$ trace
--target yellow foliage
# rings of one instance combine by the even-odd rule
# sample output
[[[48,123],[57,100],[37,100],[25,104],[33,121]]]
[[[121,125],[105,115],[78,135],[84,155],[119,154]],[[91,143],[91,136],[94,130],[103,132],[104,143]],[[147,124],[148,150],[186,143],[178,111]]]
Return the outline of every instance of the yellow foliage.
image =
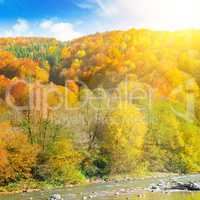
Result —
[[[0,161],[0,186],[8,183],[11,181],[15,181],[18,179],[29,178],[32,176],[31,171],[32,173],[32,169],[36,163],[36,157],[39,150],[38,146],[33,145],[33,146],[28,143],[28,141],[27,136],[22,133],[18,132],[15,132],[9,124],[9,122],[4,122],[6,123],[0,124],[0,156],[1,154]]]
[[[120,103],[116,108],[111,114],[108,120],[107,130],[105,131],[103,140],[104,142],[104,147],[111,156],[111,165],[112,173],[128,172],[133,172],[136,168],[137,165],[140,161],[142,154],[143,150],[144,138],[147,128],[143,115],[135,105],[124,103]]]
[[[49,47],[48,51],[50,54],[54,54],[56,51],[56,46],[52,46],[50,47]]]
[[[62,59],[66,59],[70,57],[71,55],[70,49],[68,47],[64,47],[61,52],[61,57]]]
[[[40,81],[42,82],[40,83],[47,83],[49,79],[49,75],[48,72],[43,69],[42,69],[38,67],[37,69],[36,67],[36,79]]]
[[[82,58],[86,56],[86,52],[84,50],[80,50],[77,52],[77,56],[78,58]]]
[[[79,166],[80,163],[82,159],[82,155],[74,148],[72,141],[71,141],[67,139],[63,138],[57,141],[56,141],[53,147],[50,151],[48,165],[51,174],[51,178],[54,180],[60,181],[66,183],[74,183],[82,181],[84,178],[78,170]]]

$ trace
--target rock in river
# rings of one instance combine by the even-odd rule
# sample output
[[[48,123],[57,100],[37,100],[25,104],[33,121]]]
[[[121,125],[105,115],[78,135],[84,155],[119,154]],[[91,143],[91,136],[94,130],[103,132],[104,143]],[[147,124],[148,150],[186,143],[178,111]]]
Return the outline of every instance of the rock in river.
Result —
[[[185,183],[178,182],[175,186],[174,186],[169,189],[183,190],[194,191],[200,191],[200,184],[194,183],[193,182]]]
[[[199,183],[191,182],[186,183],[174,181],[172,183],[168,182],[165,183],[163,182],[159,184],[154,184],[150,185],[149,190],[153,192],[160,191],[166,191],[177,190],[196,191],[200,191],[200,185]]]
[[[63,199],[60,194],[54,194],[50,196],[48,200],[63,200]]]

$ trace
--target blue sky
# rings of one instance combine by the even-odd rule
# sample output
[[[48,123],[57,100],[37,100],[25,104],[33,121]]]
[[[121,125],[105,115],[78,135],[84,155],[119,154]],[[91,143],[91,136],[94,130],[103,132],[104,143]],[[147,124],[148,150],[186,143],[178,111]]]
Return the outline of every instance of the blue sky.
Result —
[[[9,36],[40,36],[55,37],[59,40],[68,40],[79,37],[83,35],[112,30],[117,29],[125,30],[133,27],[140,28],[149,28],[159,30],[171,30],[187,28],[200,28],[200,0],[33,0],[0,0],[0,36],[4,37]]]
[[[1,22],[5,20],[14,20],[17,18],[24,18],[28,20],[35,20],[43,18],[57,17],[66,19],[71,20],[87,15],[87,10],[81,8],[77,6],[78,4],[78,0],[77,2],[73,0],[32,0],[34,1],[28,0],[0,0],[0,20]]]

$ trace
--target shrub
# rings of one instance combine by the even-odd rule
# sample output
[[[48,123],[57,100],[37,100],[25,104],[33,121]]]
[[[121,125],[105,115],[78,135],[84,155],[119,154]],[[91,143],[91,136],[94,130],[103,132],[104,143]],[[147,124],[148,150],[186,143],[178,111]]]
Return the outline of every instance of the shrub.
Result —
[[[40,154],[40,158],[39,163],[37,168],[38,174],[36,172],[36,177],[40,178],[44,180],[45,179],[51,182],[58,183],[56,184],[77,183],[84,181],[84,177],[81,173],[79,169],[80,163],[82,158],[80,152],[76,151],[73,145],[72,141],[64,138],[57,140],[49,149],[48,149],[46,153],[42,154]]]
[[[81,166],[83,172],[86,177],[90,178],[94,177],[98,177],[102,178],[108,175],[109,175],[110,171],[109,164],[110,163],[109,156],[101,153],[97,153],[93,152],[91,153],[85,157],[86,158],[82,161]]]
[[[1,124],[0,133],[0,185],[5,185],[11,182],[20,181],[18,180],[29,178],[32,176],[32,169],[33,167],[36,163],[36,157],[38,153],[38,148],[36,145],[32,145],[28,143],[28,141],[27,136],[20,132],[16,132],[11,130],[11,127],[7,124]]]

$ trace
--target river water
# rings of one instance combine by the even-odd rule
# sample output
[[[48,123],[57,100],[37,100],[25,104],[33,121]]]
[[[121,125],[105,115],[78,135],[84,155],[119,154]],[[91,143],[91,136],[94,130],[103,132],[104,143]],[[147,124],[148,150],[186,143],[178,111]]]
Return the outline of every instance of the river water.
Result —
[[[167,181],[172,178],[157,178],[152,179],[152,178],[146,179],[139,179],[128,181],[115,182],[107,183],[96,184],[84,186],[78,186],[70,188],[55,190],[48,190],[39,192],[16,194],[4,195],[0,195],[0,200],[47,200],[50,195],[57,193],[61,194],[64,200],[81,200],[85,199],[90,200],[90,199],[97,200],[137,200],[141,199],[146,200],[200,200],[200,192],[185,192],[181,191],[161,192],[151,192],[145,189],[151,184],[154,183],[158,183],[162,180]],[[184,182],[192,180],[196,182],[200,182],[200,175],[193,175],[189,176],[173,177],[177,180]]]

